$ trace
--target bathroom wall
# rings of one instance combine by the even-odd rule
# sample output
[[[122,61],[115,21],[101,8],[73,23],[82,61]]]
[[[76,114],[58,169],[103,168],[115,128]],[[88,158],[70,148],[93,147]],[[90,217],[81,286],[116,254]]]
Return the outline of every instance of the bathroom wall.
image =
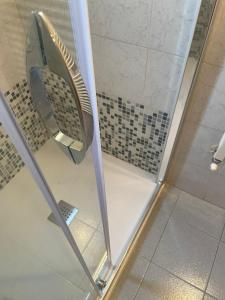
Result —
[[[225,0],[220,0],[217,8],[214,22],[210,34],[204,56],[186,115],[168,174],[168,181],[183,190],[221,207],[225,208],[225,168],[223,165],[218,172],[214,173],[209,170],[212,154],[210,153],[211,145],[217,145],[225,129]]]
[[[201,1],[191,0],[141,0],[116,0],[112,1],[104,0],[88,0],[92,39],[95,73],[99,107],[102,144],[103,151],[116,156],[152,173],[157,174],[163,151],[168,130],[168,126],[175,103],[185,62],[185,56],[188,50],[193,28],[195,24],[199,7]]]
[[[172,112],[174,107],[184,64],[184,59],[195,23],[200,1],[176,0],[169,1],[161,0],[123,1],[89,0],[89,8],[91,24],[94,59],[102,144],[102,150],[131,163],[153,174],[157,174],[164,147]],[[44,125],[34,107],[32,103],[30,92],[27,85],[25,67],[25,47],[26,35],[29,24],[30,12],[41,8],[50,18],[66,45],[75,56],[67,4],[66,0],[58,1],[56,6],[54,1],[7,0],[0,4],[1,20],[1,35],[0,39],[1,49],[0,60],[1,70],[0,85],[16,116],[23,129],[32,149],[36,151],[43,145],[48,138]],[[17,172],[21,164],[7,136],[0,127],[1,139],[0,168],[0,187],[5,185]],[[16,162],[12,168],[8,168],[10,160]],[[60,82],[56,82],[56,86],[60,87]]]

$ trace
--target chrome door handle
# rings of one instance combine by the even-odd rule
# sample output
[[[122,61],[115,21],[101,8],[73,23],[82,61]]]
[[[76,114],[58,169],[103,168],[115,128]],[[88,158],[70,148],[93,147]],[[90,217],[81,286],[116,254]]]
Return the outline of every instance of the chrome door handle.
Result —
[[[43,12],[33,12],[33,23],[27,39],[26,56],[27,75],[30,86],[32,98],[37,109],[45,123],[47,129],[49,133],[64,151],[75,163],[79,163],[84,159],[86,151],[92,142],[93,136],[93,119],[91,106],[87,91],[79,70],[75,62],[66,47],[62,42],[53,26],[47,17]],[[79,134],[71,136],[65,130],[57,120],[49,98],[43,76],[43,71],[46,69],[63,79],[69,87],[76,107],[79,121],[78,127]]]

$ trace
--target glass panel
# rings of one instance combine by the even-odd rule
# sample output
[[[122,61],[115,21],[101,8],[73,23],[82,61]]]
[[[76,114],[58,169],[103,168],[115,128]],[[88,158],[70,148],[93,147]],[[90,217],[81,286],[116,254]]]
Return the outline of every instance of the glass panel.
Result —
[[[171,1],[164,0],[126,1],[118,0],[109,2],[108,0],[88,0],[91,25],[94,61],[98,99],[98,105],[100,113],[100,124],[102,136],[102,147],[104,152],[130,163],[152,174],[155,180],[159,169],[167,136],[169,131],[169,126],[175,106],[186,61],[186,56],[190,46],[197,16],[201,2],[194,0]]]
[[[196,25],[194,31],[193,39],[191,40],[190,51],[187,48],[187,55],[188,55],[185,68],[184,73],[182,80],[180,84],[180,89],[178,95],[176,99],[176,110],[173,109],[171,112],[171,119],[169,125],[171,125],[168,136],[167,144],[163,148],[163,158],[160,169],[158,175],[158,180],[163,180],[165,176],[170,159],[171,154],[175,141],[183,114],[185,108],[188,103],[188,98],[191,92],[191,88],[194,83],[195,76],[201,57],[203,49],[204,44],[208,33],[209,27],[216,4],[216,0],[202,0]],[[176,159],[180,159],[176,152]]]
[[[150,204],[163,157],[167,139],[183,76],[201,4],[202,7],[191,53],[193,58],[192,64],[189,68],[189,78],[193,78],[193,68],[197,67],[193,62],[201,51],[201,44],[200,40],[204,41],[213,1],[189,0],[159,0],[129,1],[117,0],[113,1],[103,0],[88,0],[97,93],[102,146],[107,194],[110,203],[109,222],[111,226],[112,250],[118,249],[124,241],[124,235],[129,240],[146,208]],[[113,199],[116,192],[117,202]],[[120,208],[118,212],[118,202]]]
[[[32,99],[30,89],[27,81],[26,66],[26,39],[31,28],[32,20],[31,12],[40,10],[47,15],[60,36],[62,41],[76,60],[68,5],[67,1],[46,1],[42,0],[34,1],[18,0],[14,1],[8,0],[0,4],[1,21],[0,34],[1,52],[0,57],[1,67],[0,84],[23,132],[42,170],[57,201],[62,200],[76,208],[68,218],[70,223],[69,227],[90,270],[94,274],[101,262],[106,260],[106,250],[102,228],[94,168],[90,148],[84,160],[78,166],[60,149],[48,132],[45,123],[36,108]],[[42,235],[31,230],[39,230],[38,224],[33,227],[29,225],[29,220],[27,220],[25,238],[31,234],[35,242],[27,240],[27,244],[33,252],[37,252],[46,264],[58,274],[81,289],[88,290],[86,282],[83,278],[82,271],[73,263],[71,250],[65,249],[53,234]],[[71,91],[67,89],[65,82],[55,75],[49,79],[48,88],[55,98],[50,101],[61,101],[54,104],[54,109],[61,126],[66,131],[67,127],[74,129],[76,122],[76,116],[70,102]],[[11,178],[15,175],[20,174],[21,162],[16,160],[11,164],[5,166],[4,173],[1,168],[3,192],[11,183]],[[40,208],[23,208],[32,217],[33,211],[40,215],[44,220],[42,226],[48,227],[55,232],[61,232],[58,226],[47,219],[51,211],[37,210]],[[10,190],[14,193],[25,197],[36,197],[31,183],[27,193],[25,186],[26,180],[21,179],[21,186],[14,190],[14,185]],[[10,142],[2,142],[4,134],[1,138],[2,146],[1,150],[4,155],[11,146]],[[19,209],[14,212],[20,216]]]
[[[0,193],[0,241],[1,245],[0,258],[0,299],[14,299],[18,300],[43,299],[55,300],[70,299],[72,300],[85,299],[92,289],[90,283],[79,262],[71,249],[60,228],[52,223],[47,218],[51,212],[46,202],[13,145],[1,126],[0,128],[1,140],[0,165],[0,182],[1,186]],[[78,221],[75,221],[75,225],[86,238],[86,233]]]

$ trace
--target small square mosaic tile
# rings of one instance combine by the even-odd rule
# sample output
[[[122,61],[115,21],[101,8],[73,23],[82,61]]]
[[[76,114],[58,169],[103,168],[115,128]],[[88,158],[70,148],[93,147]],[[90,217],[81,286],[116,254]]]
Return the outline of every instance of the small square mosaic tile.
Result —
[[[103,93],[97,93],[100,122],[100,128],[102,148],[105,152],[115,156],[153,174],[157,174],[159,168],[168,131],[169,121],[169,117],[167,113],[161,111],[149,113],[143,105],[126,100],[119,97],[116,99],[111,98]]]

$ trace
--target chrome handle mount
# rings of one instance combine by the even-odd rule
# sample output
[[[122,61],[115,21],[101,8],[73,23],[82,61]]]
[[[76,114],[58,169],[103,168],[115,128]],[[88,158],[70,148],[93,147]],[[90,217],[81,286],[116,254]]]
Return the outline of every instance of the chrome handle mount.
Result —
[[[78,165],[84,159],[86,151],[92,142],[93,136],[93,119],[91,106],[87,91],[79,70],[75,62],[66,47],[62,42],[53,26],[47,17],[43,12],[32,12],[32,24],[30,33],[28,35],[26,49],[26,60],[27,76],[30,87],[33,102],[45,124],[49,134],[58,144],[69,157]],[[55,98],[49,97],[44,76],[46,72],[52,73],[64,81],[69,89],[70,99],[73,103],[73,110],[67,109],[70,114],[76,114],[70,122],[74,122],[75,133],[69,134],[57,117],[56,110],[53,109]],[[63,99],[59,97],[58,100],[66,102],[68,99]],[[66,103],[62,104],[66,107]],[[65,114],[64,118],[68,117]]]

